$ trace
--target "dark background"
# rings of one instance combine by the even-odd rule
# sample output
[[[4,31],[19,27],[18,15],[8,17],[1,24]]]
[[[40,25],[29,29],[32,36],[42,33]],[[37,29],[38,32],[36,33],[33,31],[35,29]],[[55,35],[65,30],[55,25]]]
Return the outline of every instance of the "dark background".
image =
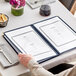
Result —
[[[65,7],[69,10],[70,10],[75,0],[58,0],[63,4],[64,4]]]

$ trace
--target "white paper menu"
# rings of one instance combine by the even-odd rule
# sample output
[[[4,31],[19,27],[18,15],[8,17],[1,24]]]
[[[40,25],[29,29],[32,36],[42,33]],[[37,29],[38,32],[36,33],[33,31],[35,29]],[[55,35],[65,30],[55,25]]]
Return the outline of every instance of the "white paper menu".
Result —
[[[20,29],[16,30],[6,33],[6,34],[9,38],[17,47],[18,48],[24,53],[29,54],[30,54],[35,57],[35,58],[38,62],[39,60],[54,56],[57,54],[50,48],[52,47],[49,47],[46,43],[45,41],[44,43],[44,40],[30,27],[32,26],[30,26]]]
[[[73,32],[75,31],[73,31],[62,21],[57,17],[46,21],[41,22],[34,25],[45,37],[51,44],[52,42],[52,44],[60,53],[64,52],[68,50],[76,47],[76,34]]]

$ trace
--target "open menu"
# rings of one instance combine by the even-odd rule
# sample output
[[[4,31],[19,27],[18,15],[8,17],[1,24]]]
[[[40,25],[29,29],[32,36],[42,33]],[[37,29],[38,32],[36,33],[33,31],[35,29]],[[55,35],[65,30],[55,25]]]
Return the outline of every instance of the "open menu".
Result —
[[[4,33],[4,37],[8,42],[15,50],[18,53],[22,52],[23,53],[30,54],[37,60],[35,61],[42,62],[57,56],[63,53],[75,48],[76,46],[76,36],[74,30],[68,25],[59,17],[58,18],[57,16],[46,20],[41,21],[31,25],[26,26],[12,30],[8,31]]]

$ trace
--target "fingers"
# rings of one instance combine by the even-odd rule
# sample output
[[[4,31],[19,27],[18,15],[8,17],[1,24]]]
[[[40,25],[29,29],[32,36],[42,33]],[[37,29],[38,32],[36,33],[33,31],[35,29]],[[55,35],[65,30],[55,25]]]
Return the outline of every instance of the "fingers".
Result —
[[[18,54],[19,58],[23,57],[26,58],[32,58],[32,55],[24,54],[20,54],[22,53]]]
[[[20,57],[24,55],[25,54],[19,53],[18,56]]]
[[[21,54],[18,54],[21,65],[22,63],[26,68],[27,66],[27,65],[32,58],[32,56],[31,55],[23,54],[19,53]]]

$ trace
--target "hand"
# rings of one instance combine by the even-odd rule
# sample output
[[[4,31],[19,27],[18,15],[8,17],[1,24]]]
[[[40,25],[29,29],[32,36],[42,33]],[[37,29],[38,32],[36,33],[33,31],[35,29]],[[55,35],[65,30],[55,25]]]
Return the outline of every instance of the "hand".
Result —
[[[30,55],[24,54],[20,54],[18,55],[19,57],[20,63],[24,65],[26,68],[27,66],[27,65],[32,58],[32,56]]]

